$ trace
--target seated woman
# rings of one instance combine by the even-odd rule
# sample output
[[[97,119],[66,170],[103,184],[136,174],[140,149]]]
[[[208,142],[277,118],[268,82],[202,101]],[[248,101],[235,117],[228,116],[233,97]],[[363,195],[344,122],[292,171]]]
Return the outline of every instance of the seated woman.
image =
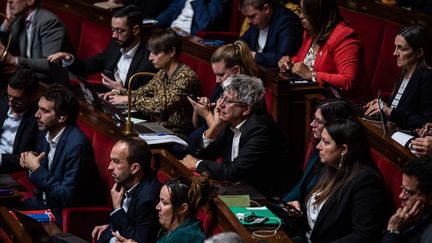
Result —
[[[369,98],[369,88],[365,86],[366,82],[363,70],[364,66],[361,59],[362,54],[359,40],[355,31],[346,24],[339,11],[336,0],[302,0],[300,3],[302,10],[300,17],[305,31],[303,37],[303,44],[295,57],[285,56],[279,60],[278,65],[282,72],[291,69],[293,73],[298,75],[304,79],[311,80],[324,87],[327,83],[342,90],[346,95],[349,100],[354,102],[365,101]]]
[[[197,177],[193,177],[189,180],[182,178],[175,178],[171,179],[161,188],[160,197],[160,201],[156,208],[159,212],[159,221],[160,223],[166,231],[159,239],[157,242],[162,243],[176,242],[177,243],[202,242],[206,239],[206,235],[202,228],[200,221],[196,219],[198,210],[211,200],[214,196],[214,192],[211,187],[206,172]],[[117,234],[114,234],[119,242],[133,242],[135,241],[125,239]]]
[[[245,74],[251,76],[257,76],[257,67],[250,50],[246,43],[242,41],[237,41],[232,44],[223,45],[214,52],[211,59],[211,63],[213,71],[216,76],[216,85],[213,90],[210,99],[206,97],[198,97],[196,101],[190,98],[189,100],[194,110],[192,120],[195,128],[197,128],[188,138],[188,143],[191,151],[194,151],[196,147],[195,141],[202,136],[203,133],[213,121],[213,116],[212,111],[218,98],[221,97],[223,82],[231,76],[235,76],[239,74]]]
[[[402,29],[395,38],[395,48],[394,55],[397,59],[397,66],[402,69],[401,78],[397,83],[388,104],[382,101],[381,108],[390,121],[394,122],[403,129],[409,129],[420,128],[428,122],[432,121],[432,71],[431,67],[432,63],[432,37],[430,33],[425,27],[414,25]],[[379,109],[378,100],[376,99],[366,105],[365,115],[372,116],[379,113]]]
[[[167,119],[167,127],[179,135],[185,137],[191,130],[192,126],[191,122],[192,110],[186,98],[188,94],[197,94],[199,89],[199,82],[196,74],[187,65],[180,63],[179,58],[181,51],[181,40],[175,32],[171,29],[162,29],[155,32],[149,39],[147,44],[150,51],[149,59],[159,71],[156,75],[163,81],[161,83],[157,78],[153,78],[149,83],[132,92],[131,98],[132,107],[142,112],[151,120],[157,120],[161,112],[166,113]],[[112,104],[127,104],[128,99],[124,90],[114,90],[104,94],[104,98],[109,100]],[[165,110],[162,109],[164,104],[166,104]]]
[[[321,161],[324,166],[317,182],[302,204],[303,218],[307,223],[303,229],[303,233],[295,237],[306,238],[310,242],[378,242],[381,236],[390,212],[386,212],[391,204],[383,180],[372,159],[366,134],[361,125],[351,120],[340,120],[330,123],[326,123],[321,136],[321,140],[317,147]]]
[[[321,134],[325,124],[342,119],[357,119],[353,107],[346,101],[339,99],[329,99],[320,103],[315,112],[313,121],[310,123],[312,134],[308,152],[305,159],[307,162],[302,178],[296,185],[287,195],[283,197],[283,201],[297,208],[300,208],[300,202],[303,202],[312,189],[316,185],[317,178],[323,166],[319,161],[319,150],[315,147],[321,139]]]

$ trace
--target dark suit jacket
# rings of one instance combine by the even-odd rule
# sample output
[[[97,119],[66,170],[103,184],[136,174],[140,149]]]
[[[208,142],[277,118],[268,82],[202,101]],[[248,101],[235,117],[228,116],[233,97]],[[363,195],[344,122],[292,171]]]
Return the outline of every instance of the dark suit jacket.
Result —
[[[386,225],[388,217],[391,213],[388,205],[392,205],[384,184],[382,177],[372,168],[366,167],[362,169],[341,189],[339,198],[335,196],[327,199],[320,211],[310,238],[312,242],[345,242],[347,243],[378,242]],[[304,207],[303,212],[307,212]]]
[[[25,151],[34,150],[35,148],[36,140],[38,132],[38,128],[37,123],[35,116],[34,116],[38,108],[36,101],[23,115],[21,122],[16,133],[13,147],[12,154],[2,154],[2,165],[0,171],[8,173],[22,169],[19,163],[20,153]],[[3,124],[6,118],[9,107],[7,99],[3,98],[0,101],[0,124]]]
[[[52,72],[54,67],[58,72],[59,67],[55,67],[47,61],[47,56],[60,51],[72,52],[71,44],[65,28],[61,21],[51,12],[42,8],[35,9],[34,18],[32,24],[33,25],[31,45],[31,58],[26,58],[26,45],[27,41],[25,23],[25,18],[21,17],[21,16],[16,19],[12,25],[12,32],[11,53],[18,56],[18,61],[21,66],[32,69],[34,71],[44,73]]]
[[[118,230],[121,235],[129,239],[133,239],[140,243],[143,242],[155,242],[159,225],[157,212],[155,208],[159,201],[159,197],[161,186],[155,173],[151,173],[140,181],[140,183],[134,188],[130,194],[132,198],[129,205],[127,214],[122,208],[111,215],[111,224],[102,234],[98,242],[108,242],[112,237],[111,230],[117,231]]]
[[[289,169],[290,163],[288,156],[289,151],[287,142],[281,132],[268,114],[254,114],[242,125],[239,147],[239,153],[237,157],[231,161],[231,153],[233,133],[228,126],[224,129],[210,146],[204,149],[197,149],[194,154],[200,159],[204,159],[197,168],[197,172],[207,172],[210,178],[221,180],[227,180],[235,182],[239,181],[243,181],[253,186],[267,196],[274,196],[286,191],[290,188],[288,181],[294,171]],[[214,161],[217,157],[222,157],[223,161],[221,164]]]
[[[91,74],[105,72],[103,71],[107,70],[111,72],[110,78],[114,79],[114,70],[121,55],[120,49],[117,45],[113,39],[108,45],[103,52],[96,55],[83,61],[76,60],[68,69],[72,72],[84,76]],[[156,73],[157,71],[149,60],[150,53],[147,49],[144,41],[142,41],[139,46],[133,58],[128,71],[125,84],[125,88],[127,88],[128,82],[130,77],[134,74],[138,72],[144,71],[149,72]],[[145,84],[152,78],[150,77],[144,77],[133,81],[132,85],[132,89],[136,89]]]
[[[403,230],[398,234],[392,234],[388,232],[385,232],[381,243],[424,243],[428,242],[428,243],[432,241],[431,235],[432,225],[432,215],[427,215],[420,219],[411,226]]]
[[[426,123],[432,121],[432,69],[416,69],[411,78],[399,102],[398,107],[393,109],[390,115],[390,120],[398,124],[401,128],[408,129],[420,128]],[[394,98],[394,94],[389,101],[389,106]],[[400,83],[395,90],[394,93],[397,93]]]
[[[256,53],[255,58],[258,65],[269,67],[277,67],[277,64],[280,58],[285,55],[294,56],[298,51],[302,44],[302,26],[299,17],[290,10],[279,5],[275,5],[274,10],[268,29],[267,41],[261,53]],[[253,26],[250,26],[246,33],[241,38],[241,40],[245,41],[252,51],[257,51],[259,33],[259,29]]]
[[[164,10],[168,7],[172,0],[125,0],[122,2],[126,5],[128,5],[133,4],[139,7],[143,13],[145,19],[146,18],[155,18]]]
[[[94,159],[94,153],[93,148],[87,137],[81,131],[78,127],[69,125],[65,129],[58,142],[54,156],[52,165],[50,170],[48,170],[48,159],[49,145],[45,138],[46,131],[41,135],[38,142],[36,151],[46,153],[41,162],[41,166],[30,175],[29,180],[36,186],[35,197],[39,202],[43,202],[42,193],[46,192],[46,207],[51,209],[57,218],[61,221],[61,208],[66,207],[88,205],[97,205],[101,199],[100,193],[99,174]]]

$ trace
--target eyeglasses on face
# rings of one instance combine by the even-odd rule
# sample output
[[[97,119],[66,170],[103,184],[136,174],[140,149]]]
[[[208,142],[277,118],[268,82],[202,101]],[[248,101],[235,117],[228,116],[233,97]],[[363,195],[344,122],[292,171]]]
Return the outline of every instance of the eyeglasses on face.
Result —
[[[325,122],[322,120],[321,120],[315,116],[313,116],[312,124],[319,125],[324,125]]]
[[[246,103],[235,101],[231,101],[229,97],[221,95],[220,98],[223,101],[224,105],[237,104],[244,104]]]
[[[127,29],[117,28],[111,28],[111,32],[114,33],[118,34],[122,34],[128,31]]]

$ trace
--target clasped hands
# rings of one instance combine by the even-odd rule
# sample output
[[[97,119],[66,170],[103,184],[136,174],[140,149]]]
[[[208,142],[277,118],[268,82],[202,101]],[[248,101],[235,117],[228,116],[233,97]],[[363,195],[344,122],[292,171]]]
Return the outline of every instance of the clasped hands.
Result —
[[[432,155],[432,123],[426,123],[425,126],[419,129],[415,129],[419,136],[411,141],[412,148],[415,152],[417,155],[422,156]]]
[[[287,56],[283,56],[278,62],[278,66],[280,70],[281,74],[290,70],[293,71],[291,72],[298,75],[302,78],[308,80],[312,80],[312,72],[303,62],[299,62],[293,63],[291,57]]]
[[[40,164],[45,155],[45,152],[38,154],[36,152],[30,151],[25,151],[27,152],[22,152],[20,156],[20,164],[22,168],[29,169],[32,173],[40,167]]]

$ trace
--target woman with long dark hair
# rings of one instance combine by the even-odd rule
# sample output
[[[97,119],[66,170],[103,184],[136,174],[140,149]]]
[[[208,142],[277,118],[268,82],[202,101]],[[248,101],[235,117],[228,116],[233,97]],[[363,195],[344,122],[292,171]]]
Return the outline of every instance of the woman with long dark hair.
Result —
[[[321,140],[317,146],[321,162],[324,166],[316,184],[302,204],[303,216],[307,223],[301,236],[306,238],[310,242],[347,242],[352,243],[359,242],[377,242],[380,238],[388,216],[385,209],[391,205],[383,180],[372,159],[366,134],[361,125],[357,122],[350,120],[340,120],[324,124]]]

